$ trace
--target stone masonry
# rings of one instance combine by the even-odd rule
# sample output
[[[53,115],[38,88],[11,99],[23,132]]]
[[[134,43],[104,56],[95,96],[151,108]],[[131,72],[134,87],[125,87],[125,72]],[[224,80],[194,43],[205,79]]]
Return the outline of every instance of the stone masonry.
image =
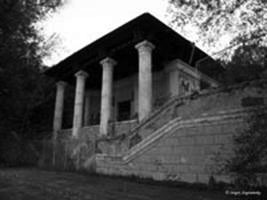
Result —
[[[151,131],[150,136],[140,135],[144,137],[142,141],[134,147],[129,149],[127,153],[122,153],[122,156],[118,155],[99,154],[96,158],[97,165],[96,170],[98,173],[128,176],[132,175],[160,180],[208,183],[212,175],[216,181],[230,182],[229,175],[219,172],[224,161],[232,155],[232,147],[233,135],[247,128],[247,120],[251,113],[258,109],[267,111],[266,81],[264,82],[255,82],[242,84],[237,87],[221,89],[202,94],[198,98],[185,100],[185,104],[176,108],[176,114],[174,118],[164,125],[162,131]],[[260,105],[253,105],[253,99],[249,105],[243,103],[249,98],[258,98],[264,101],[258,101]],[[173,114],[173,109],[168,111]],[[156,121],[160,124],[160,118]]]

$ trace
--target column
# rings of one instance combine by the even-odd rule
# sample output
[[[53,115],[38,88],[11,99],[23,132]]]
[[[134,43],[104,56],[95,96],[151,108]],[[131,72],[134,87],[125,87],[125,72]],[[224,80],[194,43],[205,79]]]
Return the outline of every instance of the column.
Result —
[[[144,41],[139,43],[134,47],[138,50],[139,60],[139,65],[138,86],[138,111],[139,121],[140,121],[147,117],[151,111],[152,109],[152,51],[155,47],[153,44],[148,41]]]
[[[55,135],[57,131],[61,130],[62,126],[63,109],[64,107],[64,94],[66,83],[64,81],[60,81],[56,83],[57,88],[56,97],[55,107],[54,116],[53,128]]]
[[[113,68],[116,64],[116,61],[111,58],[108,57],[104,59],[99,63],[102,65],[102,84],[101,99],[100,128],[100,134],[103,135],[107,135],[108,133],[108,124],[111,117],[112,107],[112,98],[113,74]]]
[[[56,160],[56,148],[57,142],[56,144],[57,139],[58,131],[62,129],[63,107],[64,109],[64,94],[66,83],[62,81],[60,81],[56,83],[57,87],[56,98],[54,115],[53,128],[53,147],[52,162],[53,166],[55,166]]]
[[[83,111],[83,106],[85,89],[85,85],[86,79],[88,76],[89,75],[85,72],[81,70],[82,71],[79,71],[75,74],[76,78],[76,84],[75,97],[74,114],[73,121],[73,125],[72,136],[77,138],[79,129],[82,127]]]
[[[88,91],[86,91],[85,96],[84,111],[84,126],[88,126],[89,125],[90,115],[90,92]]]
[[[138,119],[138,77],[135,77],[134,80],[134,111],[135,119]]]
[[[179,95],[179,72],[177,68],[174,64],[170,64],[172,65],[168,65],[165,69],[166,75],[167,73],[168,88],[169,94],[171,97]]]

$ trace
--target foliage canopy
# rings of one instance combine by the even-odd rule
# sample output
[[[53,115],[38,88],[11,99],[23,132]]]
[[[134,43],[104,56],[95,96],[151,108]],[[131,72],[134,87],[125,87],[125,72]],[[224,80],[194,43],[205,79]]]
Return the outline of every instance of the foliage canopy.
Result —
[[[51,96],[51,82],[40,73],[43,67],[42,64],[42,56],[48,52],[43,51],[44,38],[39,34],[36,25],[36,23],[53,12],[63,4],[62,0],[0,0],[0,57],[0,99],[1,103],[0,112],[0,121],[1,137],[10,134],[10,132],[15,132],[21,135],[26,134],[29,127],[29,119],[33,108],[45,101]]]
[[[267,45],[267,4],[266,0],[169,0],[169,7],[168,12],[171,19],[171,25],[172,25],[187,36],[195,36],[195,42],[206,49],[209,53],[213,53],[224,48],[233,47],[237,48],[243,46],[255,45],[259,47]],[[223,53],[228,52],[225,56],[229,56],[229,51],[224,51]]]

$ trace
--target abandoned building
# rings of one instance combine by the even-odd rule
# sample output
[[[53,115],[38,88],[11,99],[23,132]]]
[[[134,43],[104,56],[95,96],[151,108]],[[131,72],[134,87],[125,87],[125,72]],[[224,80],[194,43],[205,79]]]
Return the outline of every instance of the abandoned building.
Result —
[[[47,74],[53,76],[58,80],[57,89],[57,100],[55,110],[54,130],[57,131],[61,129],[64,87],[65,84],[71,84],[76,87],[75,106],[73,121],[73,136],[78,134],[77,130],[93,123],[95,116],[100,116],[100,125],[99,134],[104,135],[108,135],[108,127],[109,121],[125,121],[135,119],[141,121],[146,118],[160,100],[164,101],[172,96],[183,95],[191,92],[200,90],[204,87],[214,87],[218,86],[217,81],[209,76],[209,71],[217,73],[220,71],[214,60],[213,69],[206,69],[203,72],[193,67],[197,62],[208,55],[149,14],[144,14],[110,33],[77,52],[47,71]]]
[[[242,124],[243,110],[252,108],[243,108],[240,102],[248,93],[254,96],[258,95],[258,89],[249,88],[245,92],[237,90],[233,98],[215,89],[220,86],[217,77],[224,69],[204,52],[170,28],[148,13],[145,13],[104,36],[80,50],[46,71],[47,75],[57,79],[56,96],[53,130],[54,138],[59,143],[63,144],[64,148],[55,152],[54,162],[66,169],[71,161],[76,168],[94,169],[97,173],[126,176],[131,175],[150,178],[157,180],[170,180],[207,183],[210,177],[215,174],[211,169],[211,158],[218,149],[222,147],[229,151],[227,146],[234,130]],[[75,101],[73,107],[73,120],[72,129],[62,130],[65,88],[67,84],[75,88]],[[214,91],[194,100],[193,95],[200,95],[203,91]],[[199,65],[204,59],[209,61],[207,65]],[[224,180],[225,176],[217,175],[218,179]],[[215,98],[215,94],[220,97]]]

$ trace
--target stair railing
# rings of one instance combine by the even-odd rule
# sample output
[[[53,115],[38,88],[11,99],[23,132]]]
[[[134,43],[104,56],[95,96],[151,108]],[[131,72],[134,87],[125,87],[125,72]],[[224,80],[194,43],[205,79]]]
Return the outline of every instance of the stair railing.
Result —
[[[162,113],[167,109],[172,106],[176,106],[181,103],[183,102],[183,98],[180,98],[180,96],[173,96],[161,106],[150,114],[150,115],[143,120],[136,126],[132,129],[126,134],[127,144],[128,149],[130,149],[141,141],[142,141],[142,137],[139,134],[140,129],[141,129],[151,123],[155,122],[156,120],[159,116]]]

